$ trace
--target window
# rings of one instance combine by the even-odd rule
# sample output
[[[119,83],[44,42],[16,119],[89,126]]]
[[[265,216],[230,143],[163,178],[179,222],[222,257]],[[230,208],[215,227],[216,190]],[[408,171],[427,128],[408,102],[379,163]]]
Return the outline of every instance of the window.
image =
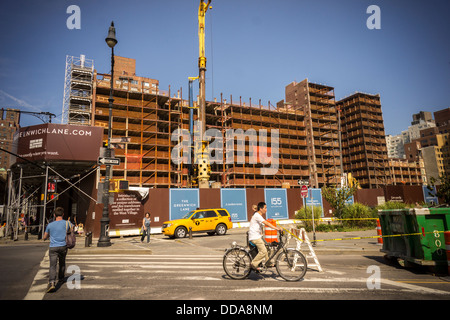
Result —
[[[212,210],[208,210],[207,212],[206,210],[204,217],[207,218],[212,218],[217,217],[217,216],[216,212]]]
[[[228,215],[227,211],[222,209],[223,210],[217,210],[221,216],[228,216]]]
[[[138,81],[136,80],[131,80],[131,84],[136,85],[138,84]]]
[[[200,219],[204,218],[204,212],[202,211],[198,211],[200,212],[196,212],[192,218],[193,219]]]

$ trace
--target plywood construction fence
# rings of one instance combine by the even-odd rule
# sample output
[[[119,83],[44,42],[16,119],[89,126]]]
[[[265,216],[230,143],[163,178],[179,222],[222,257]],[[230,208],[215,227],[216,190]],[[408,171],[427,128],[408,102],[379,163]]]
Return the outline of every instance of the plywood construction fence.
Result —
[[[266,218],[272,218],[276,220],[282,220],[295,219],[295,212],[305,206],[298,188],[285,189],[279,188],[253,188],[239,189],[235,188],[221,189],[157,188],[148,190],[148,194],[143,199],[136,191],[127,191],[114,194],[114,200],[110,205],[110,229],[113,235],[116,230],[138,230],[141,226],[145,212],[150,212],[152,221],[152,227],[161,227],[165,221],[178,218],[183,214],[195,209],[220,208],[225,208],[230,212],[233,222],[248,222],[253,214],[252,206],[261,201],[266,202],[268,209]],[[412,204],[424,202],[424,194],[421,186],[390,186],[385,188],[371,189],[359,189],[354,196],[354,201],[373,207],[385,201],[397,201]],[[87,209],[78,215],[79,222],[85,222],[86,231],[93,231],[95,237],[99,235],[103,205],[91,203]],[[322,209],[323,217],[333,217],[333,210],[327,201],[320,196],[319,202]],[[308,200],[304,203],[309,206]]]

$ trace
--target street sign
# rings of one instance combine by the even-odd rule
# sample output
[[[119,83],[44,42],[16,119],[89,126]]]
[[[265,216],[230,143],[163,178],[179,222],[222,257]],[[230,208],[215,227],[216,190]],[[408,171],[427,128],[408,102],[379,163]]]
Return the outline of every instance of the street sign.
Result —
[[[308,187],[306,185],[302,185],[301,190],[301,196],[302,198],[306,198],[308,195]]]
[[[103,165],[118,165],[120,164],[120,160],[119,158],[115,158],[99,157],[98,160],[98,164]]]

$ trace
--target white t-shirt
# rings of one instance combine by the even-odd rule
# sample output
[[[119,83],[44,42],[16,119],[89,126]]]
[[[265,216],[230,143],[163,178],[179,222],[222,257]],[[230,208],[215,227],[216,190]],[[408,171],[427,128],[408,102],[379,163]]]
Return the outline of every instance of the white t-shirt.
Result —
[[[262,233],[263,221],[265,221],[265,219],[261,216],[259,212],[255,212],[251,219],[249,227],[249,241],[255,240],[260,238],[262,237]]]

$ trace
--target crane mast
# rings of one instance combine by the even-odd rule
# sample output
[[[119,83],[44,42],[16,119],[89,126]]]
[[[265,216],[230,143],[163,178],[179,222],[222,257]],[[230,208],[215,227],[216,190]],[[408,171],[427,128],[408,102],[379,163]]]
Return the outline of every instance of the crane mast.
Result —
[[[209,0],[206,4],[204,0],[200,0],[198,12],[198,24],[199,46],[199,57],[198,61],[199,73],[199,125],[198,129],[201,137],[201,142],[194,146],[195,150],[195,163],[197,167],[197,182],[199,188],[209,188],[210,166],[208,152],[208,143],[204,139],[204,133],[206,129],[206,109],[205,86],[206,59],[205,54],[205,16],[207,11],[210,7],[211,0]]]

